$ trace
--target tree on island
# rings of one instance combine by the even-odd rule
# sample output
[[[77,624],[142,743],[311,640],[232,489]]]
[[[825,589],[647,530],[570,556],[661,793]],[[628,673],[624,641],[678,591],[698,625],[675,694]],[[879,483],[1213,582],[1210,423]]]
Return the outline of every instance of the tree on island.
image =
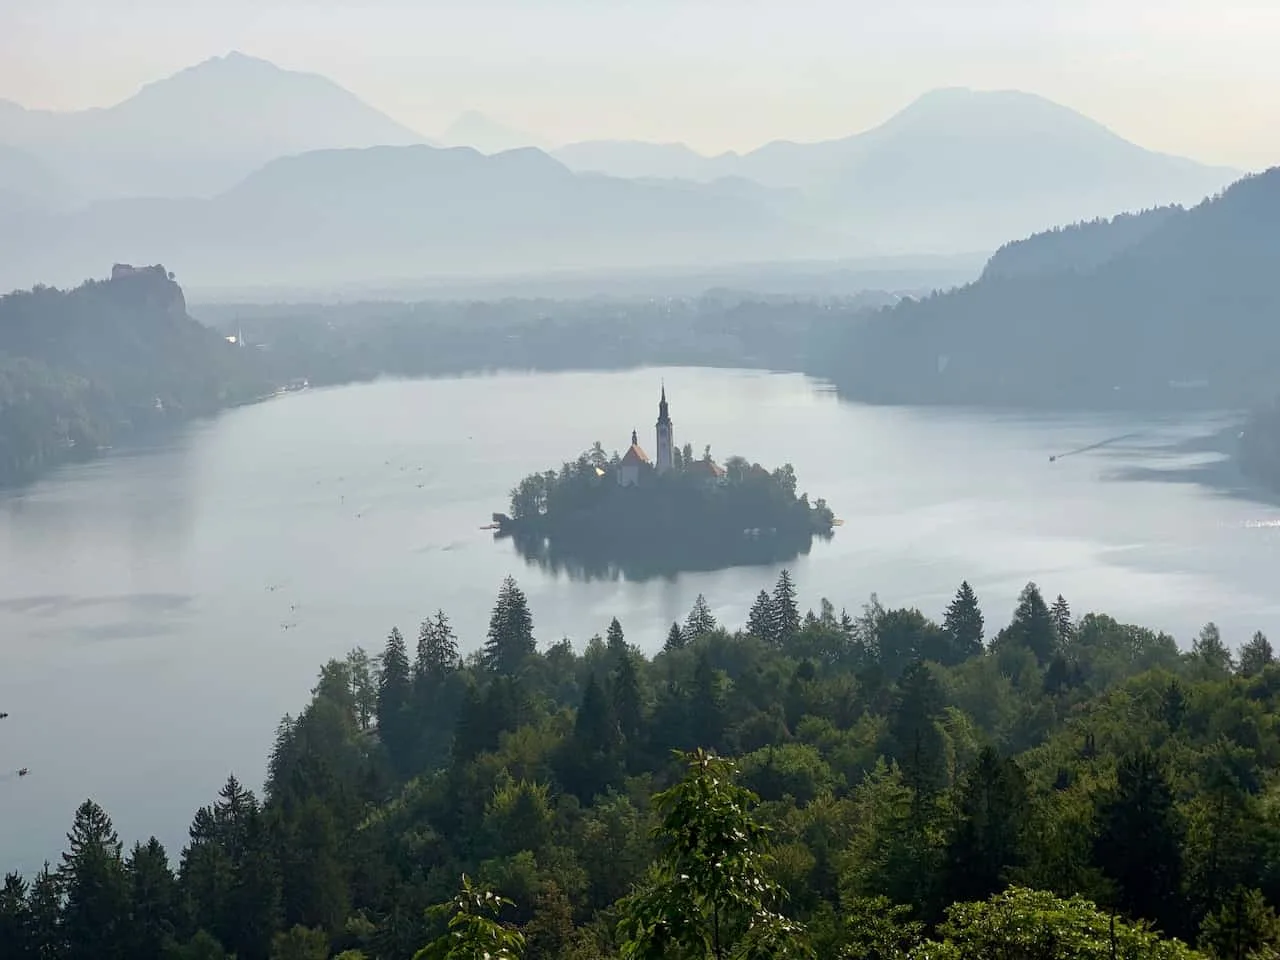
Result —
[[[482,662],[490,670],[498,675],[514,676],[537,647],[533,634],[532,619],[525,595],[511,575],[504,579],[491,615],[487,638],[482,650]]]

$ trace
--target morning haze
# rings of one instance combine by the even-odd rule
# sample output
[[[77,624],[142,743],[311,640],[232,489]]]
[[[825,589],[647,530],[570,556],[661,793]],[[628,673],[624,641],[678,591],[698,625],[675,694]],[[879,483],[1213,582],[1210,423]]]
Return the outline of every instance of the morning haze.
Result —
[[[0,959],[7,960],[617,960],[1237,959],[1280,957],[1280,701],[1276,559],[1280,554],[1280,60],[1280,12],[1256,2],[678,2],[41,0],[0,10]]]

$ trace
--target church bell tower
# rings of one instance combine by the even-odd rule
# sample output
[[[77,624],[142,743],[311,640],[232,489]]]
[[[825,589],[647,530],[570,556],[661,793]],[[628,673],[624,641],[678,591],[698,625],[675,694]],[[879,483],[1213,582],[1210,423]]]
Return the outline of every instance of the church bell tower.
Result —
[[[656,426],[656,469],[659,474],[665,473],[671,470],[673,466],[673,426],[669,415],[668,404],[665,394],[665,385],[663,383],[659,405],[659,414]]]

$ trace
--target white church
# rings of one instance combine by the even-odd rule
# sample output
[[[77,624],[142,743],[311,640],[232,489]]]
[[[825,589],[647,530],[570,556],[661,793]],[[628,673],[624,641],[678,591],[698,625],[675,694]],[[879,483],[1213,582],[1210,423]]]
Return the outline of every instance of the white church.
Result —
[[[656,427],[656,463],[652,462],[647,454],[639,445],[636,430],[632,431],[630,446],[621,459],[617,473],[617,480],[620,486],[631,486],[639,483],[641,475],[646,469],[653,467],[658,474],[664,474],[672,469],[674,461],[674,444],[673,425],[669,415],[668,404],[664,384],[661,390]]]

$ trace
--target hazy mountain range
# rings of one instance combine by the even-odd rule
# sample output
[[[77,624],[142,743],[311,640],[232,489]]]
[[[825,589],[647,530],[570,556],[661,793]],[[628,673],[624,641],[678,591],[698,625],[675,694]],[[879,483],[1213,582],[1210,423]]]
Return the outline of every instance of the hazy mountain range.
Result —
[[[0,102],[0,217],[8,221],[0,239],[0,285],[73,282],[115,260],[165,261],[192,285],[304,284],[320,278],[356,281],[576,269],[725,264],[734,262],[986,250],[1045,227],[1162,204],[1194,202],[1232,181],[1238,173],[1144,150],[1079,114],[1030,94],[945,90],[924,96],[882,125],[845,139],[807,144],[775,142],[745,154],[704,157],[680,144],[579,143],[552,152],[507,148],[533,138],[475,113],[464,114],[439,140],[479,149],[440,149],[322,76],[288,71],[240,53],[191,66],[113,107],[60,114]]]

